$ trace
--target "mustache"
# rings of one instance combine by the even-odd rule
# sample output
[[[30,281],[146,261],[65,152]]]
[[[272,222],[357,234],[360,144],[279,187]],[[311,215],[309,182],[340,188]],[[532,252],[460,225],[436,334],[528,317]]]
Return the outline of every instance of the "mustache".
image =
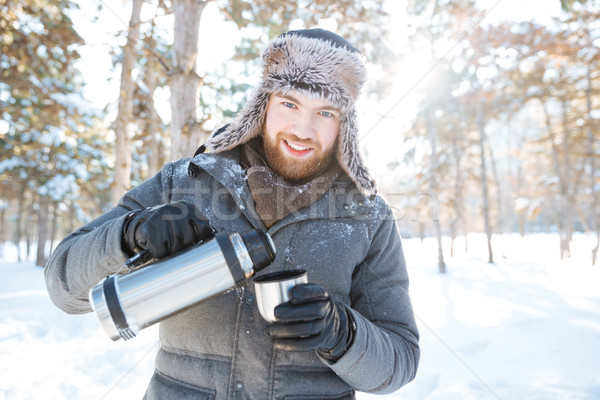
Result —
[[[318,149],[320,147],[319,143],[314,141],[310,139],[304,139],[300,138],[294,134],[292,133],[281,132],[278,135],[280,139],[284,139],[290,142],[292,142],[303,145],[307,147]]]

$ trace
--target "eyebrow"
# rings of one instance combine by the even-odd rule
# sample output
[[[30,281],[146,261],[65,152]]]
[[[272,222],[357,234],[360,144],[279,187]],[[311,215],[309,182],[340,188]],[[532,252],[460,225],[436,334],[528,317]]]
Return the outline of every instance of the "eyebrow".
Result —
[[[279,97],[284,98],[291,101],[295,103],[302,104],[302,102],[293,96],[289,94],[276,93],[275,95]],[[342,112],[338,109],[328,104],[326,104],[322,107],[317,107],[318,110],[333,111],[337,111],[335,112],[341,113]]]

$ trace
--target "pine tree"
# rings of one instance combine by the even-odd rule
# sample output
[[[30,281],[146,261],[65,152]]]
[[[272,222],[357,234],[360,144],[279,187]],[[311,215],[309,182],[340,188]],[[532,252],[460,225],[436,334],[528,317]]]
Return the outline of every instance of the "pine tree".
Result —
[[[26,234],[27,243],[31,242],[33,233],[25,228],[25,220],[36,221],[38,246],[37,265],[43,265],[46,257],[45,245],[49,238],[50,208],[54,208],[69,195],[77,195],[80,185],[90,177],[89,157],[78,157],[85,154],[98,160],[103,158],[83,137],[91,132],[95,118],[79,93],[79,79],[74,64],[79,57],[76,47],[84,42],[74,29],[67,11],[75,5],[68,1],[57,0],[43,3],[32,1],[3,1],[0,5],[0,98],[2,102],[2,118],[5,128],[0,139],[0,178],[11,190],[1,192],[2,199],[12,204],[18,212],[15,231],[15,240],[18,245]]]

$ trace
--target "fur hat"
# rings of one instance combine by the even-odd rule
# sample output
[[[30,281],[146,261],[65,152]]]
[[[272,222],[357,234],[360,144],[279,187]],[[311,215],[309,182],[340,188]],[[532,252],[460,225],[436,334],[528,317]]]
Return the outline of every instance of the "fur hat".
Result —
[[[323,29],[309,29],[288,32],[270,41],[262,57],[263,76],[261,81],[242,110],[231,123],[213,132],[206,143],[206,147],[214,152],[229,150],[262,134],[270,93],[285,93],[295,90],[319,96],[341,111],[340,131],[336,155],[338,163],[360,190],[368,194],[375,194],[375,183],[363,163],[358,150],[358,130],[356,114],[354,105],[366,77],[362,54],[341,36]]]

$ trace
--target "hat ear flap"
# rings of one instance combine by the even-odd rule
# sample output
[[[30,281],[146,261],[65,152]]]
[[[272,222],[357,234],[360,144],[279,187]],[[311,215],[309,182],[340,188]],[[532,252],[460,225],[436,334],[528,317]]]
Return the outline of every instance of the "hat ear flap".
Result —
[[[214,131],[204,145],[209,149],[215,152],[219,152],[231,149],[243,143],[247,142],[261,134],[266,116],[266,112],[269,99],[269,92],[263,88],[262,83],[255,91],[245,105],[243,109],[238,115],[225,129],[221,128]]]
[[[355,182],[359,190],[369,195],[376,194],[376,183],[371,177],[360,155],[358,145],[358,124],[354,108],[350,108],[341,120],[340,126],[339,139],[337,153],[338,162],[347,175]]]

